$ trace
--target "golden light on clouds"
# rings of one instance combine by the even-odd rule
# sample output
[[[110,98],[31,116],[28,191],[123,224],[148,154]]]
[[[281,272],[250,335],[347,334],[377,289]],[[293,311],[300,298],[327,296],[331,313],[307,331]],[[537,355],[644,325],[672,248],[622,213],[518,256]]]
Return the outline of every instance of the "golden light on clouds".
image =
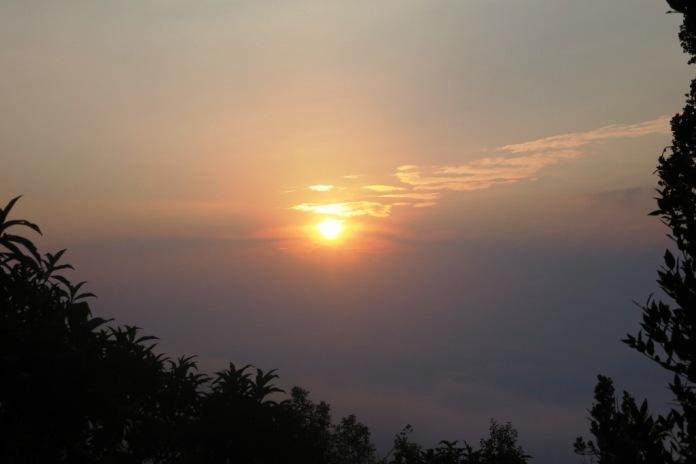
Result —
[[[317,185],[312,185],[308,187],[308,189],[313,191],[320,192],[329,192],[335,189],[335,186],[330,184],[315,184]]]
[[[302,203],[294,206],[291,208],[298,211],[314,213],[322,215],[342,217],[344,218],[361,216],[386,217],[390,215],[391,209],[391,205],[381,203],[373,201],[352,201],[354,202],[320,203]]]
[[[385,192],[402,191],[406,189],[403,187],[390,185],[378,184],[368,185],[362,187],[363,189],[375,192]]]

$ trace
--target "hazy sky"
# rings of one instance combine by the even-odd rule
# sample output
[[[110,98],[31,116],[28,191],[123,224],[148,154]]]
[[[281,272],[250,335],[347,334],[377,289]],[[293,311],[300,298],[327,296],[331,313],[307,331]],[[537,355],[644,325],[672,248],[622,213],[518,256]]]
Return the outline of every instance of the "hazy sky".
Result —
[[[441,439],[478,440],[491,417],[512,421],[538,464],[572,461],[572,441],[587,430],[586,417],[597,372],[614,376],[619,386],[664,404],[663,376],[618,341],[639,323],[633,300],[643,301],[655,287],[653,275],[665,243],[663,227],[645,214],[652,209],[655,158],[669,141],[668,117],[679,110],[691,75],[676,38],[679,21],[660,0],[269,1],[178,0],[57,2],[4,0],[0,6],[0,200],[24,193],[18,213],[41,224],[47,236],[40,242],[49,249],[69,247],[69,259],[99,296],[94,311],[157,334],[168,353],[198,353],[204,369],[222,368],[228,360],[280,368],[283,387],[298,383],[333,405],[337,415],[355,412],[370,426],[382,450],[406,422],[414,425],[416,438],[430,445]],[[344,231],[337,240],[325,240],[314,226],[327,218]]]

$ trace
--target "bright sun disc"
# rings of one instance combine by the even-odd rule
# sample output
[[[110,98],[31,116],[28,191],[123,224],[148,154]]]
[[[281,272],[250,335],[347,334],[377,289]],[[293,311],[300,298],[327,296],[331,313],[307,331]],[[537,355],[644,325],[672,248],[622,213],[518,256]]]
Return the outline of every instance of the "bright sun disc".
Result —
[[[326,219],[316,225],[317,230],[321,236],[323,238],[327,240],[335,240],[343,233],[344,229],[344,221],[337,219]]]

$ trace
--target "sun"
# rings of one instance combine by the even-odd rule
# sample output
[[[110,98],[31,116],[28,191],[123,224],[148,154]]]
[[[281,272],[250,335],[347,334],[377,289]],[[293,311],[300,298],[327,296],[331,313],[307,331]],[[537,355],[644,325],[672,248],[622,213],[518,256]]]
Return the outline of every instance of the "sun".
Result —
[[[341,237],[345,229],[344,222],[343,220],[335,219],[326,219],[316,224],[315,228],[323,239],[331,241],[336,240]]]

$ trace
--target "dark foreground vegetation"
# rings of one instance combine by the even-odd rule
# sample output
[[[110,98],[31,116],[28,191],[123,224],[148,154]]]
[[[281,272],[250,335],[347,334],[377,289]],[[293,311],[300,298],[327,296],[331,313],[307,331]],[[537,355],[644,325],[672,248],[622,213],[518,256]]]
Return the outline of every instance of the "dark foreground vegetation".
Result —
[[[155,337],[143,335],[136,326],[113,326],[110,321],[92,315],[87,299],[94,295],[82,291],[83,283],[73,284],[64,274],[71,266],[61,262],[64,251],[41,254],[30,239],[14,232],[23,229],[40,233],[39,227],[29,221],[9,218],[17,197],[0,210],[0,463],[270,463],[347,464],[389,463],[399,464],[524,463],[527,457],[517,443],[517,432],[508,424],[490,423],[490,437],[480,441],[478,450],[465,443],[443,441],[436,449],[424,449],[409,439],[410,426],[395,437],[393,449],[386,457],[378,459],[368,428],[351,415],[333,424],[328,403],[312,403],[306,391],[295,386],[288,395],[275,385],[277,374],[248,366],[238,367],[231,363],[228,368],[211,376],[198,372],[194,357],[169,358],[156,351]]]
[[[83,283],[73,284],[64,274],[71,266],[61,262],[64,251],[41,254],[29,238],[13,233],[23,229],[40,233],[39,227],[29,221],[9,218],[17,197],[0,210],[0,463],[271,463],[346,464],[391,463],[395,464],[524,463],[527,457],[517,443],[517,432],[508,424],[490,423],[490,437],[480,441],[478,450],[465,443],[443,441],[436,449],[424,449],[409,439],[410,426],[395,437],[393,449],[386,457],[378,459],[368,428],[351,415],[333,424],[328,403],[312,403],[306,390],[296,387],[288,395],[275,385],[277,374],[248,366],[238,367],[231,363],[227,369],[210,376],[198,372],[193,356],[171,359],[156,351],[155,337],[142,335],[137,327],[112,325],[109,321],[92,315],[87,299],[94,295],[82,291]]]
[[[72,284],[64,272],[72,268],[61,261],[64,251],[41,254],[26,233],[41,233],[34,223],[9,217],[17,197],[0,210],[0,463],[215,463],[273,464],[277,463],[338,464],[520,464],[530,460],[517,442],[517,433],[510,424],[491,422],[489,436],[476,445],[444,441],[430,450],[410,441],[410,425],[395,436],[392,450],[384,457],[378,457],[367,427],[351,415],[333,423],[327,403],[310,401],[308,392],[295,386],[289,394],[276,387],[276,372],[232,365],[211,376],[198,372],[194,357],[169,358],[156,351],[156,338],[143,335],[137,327],[113,325],[112,321],[93,316],[87,299],[94,296],[82,290],[83,283]],[[597,464],[696,464],[696,83],[694,79],[683,111],[672,119],[673,142],[659,158],[659,178],[656,215],[667,225],[676,250],[666,251],[657,281],[666,301],[651,297],[642,308],[641,329],[623,342],[674,375],[668,387],[674,399],[672,410],[662,415],[651,414],[646,400],[639,403],[626,392],[618,399],[611,379],[600,375],[590,413],[592,440],[577,438],[575,452]],[[673,10],[684,17],[679,37],[691,64],[696,63],[696,0],[667,0]]]
[[[667,301],[652,297],[642,306],[641,328],[637,334],[629,334],[624,341],[629,346],[671,373],[674,377],[668,387],[674,397],[673,408],[665,415],[651,415],[646,399],[639,404],[625,391],[619,401],[616,397],[612,380],[601,375],[595,390],[595,401],[590,411],[592,440],[576,439],[575,452],[601,464],[631,464],[696,463],[696,79],[693,79],[683,111],[673,117],[671,124],[673,136],[672,144],[660,156],[657,171],[659,178],[657,194],[657,209],[651,214],[659,217],[670,230],[669,236],[676,247],[676,251],[667,250],[664,255],[664,263],[658,271],[658,284]],[[684,15],[679,37],[683,50],[690,56],[689,64],[696,64],[696,0],[667,0],[672,12]]]

